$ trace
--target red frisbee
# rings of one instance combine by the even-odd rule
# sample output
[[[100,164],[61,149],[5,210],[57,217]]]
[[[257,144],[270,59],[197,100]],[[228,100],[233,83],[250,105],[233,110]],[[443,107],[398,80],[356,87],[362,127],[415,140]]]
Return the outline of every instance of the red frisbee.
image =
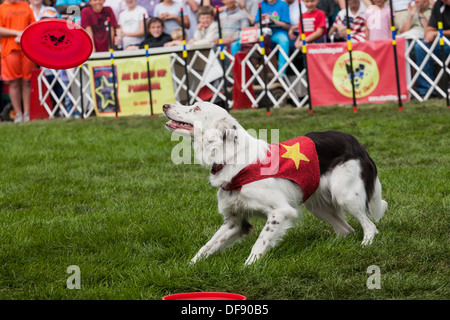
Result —
[[[51,18],[38,21],[28,26],[24,31],[21,37],[21,44],[23,51],[28,58],[38,65],[54,69],[67,69],[79,66],[89,58],[93,50],[93,46],[92,41],[88,33],[78,25],[70,21],[56,18]]]
[[[237,294],[232,293],[218,292],[192,292],[190,293],[182,293],[165,296],[162,300],[247,300],[245,296]]]

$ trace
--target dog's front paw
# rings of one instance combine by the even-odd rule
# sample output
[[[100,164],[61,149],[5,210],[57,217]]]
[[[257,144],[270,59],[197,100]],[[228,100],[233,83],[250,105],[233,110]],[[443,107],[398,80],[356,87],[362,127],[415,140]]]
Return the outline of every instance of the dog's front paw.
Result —
[[[363,247],[370,246],[373,242],[373,241],[375,234],[371,234],[369,235],[365,235],[362,242],[361,241],[361,246]]]
[[[251,265],[257,261],[262,255],[263,254],[254,254],[252,253],[247,259],[245,263],[245,265]]]
[[[196,263],[200,260],[206,258],[206,255],[201,251],[197,253],[190,261],[190,265],[192,265]]]
[[[373,238],[364,238],[362,242],[361,241],[361,246],[364,247],[370,246],[372,244],[373,240]]]
[[[202,256],[197,255],[195,256],[191,259],[189,264],[192,265],[193,265],[202,258],[200,257]]]

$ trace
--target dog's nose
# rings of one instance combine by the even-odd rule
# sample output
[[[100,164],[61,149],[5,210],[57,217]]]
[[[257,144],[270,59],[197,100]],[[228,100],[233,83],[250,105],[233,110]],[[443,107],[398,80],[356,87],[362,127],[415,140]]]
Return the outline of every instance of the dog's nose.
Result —
[[[164,112],[168,110],[170,108],[170,104],[164,104],[163,106],[163,110]]]

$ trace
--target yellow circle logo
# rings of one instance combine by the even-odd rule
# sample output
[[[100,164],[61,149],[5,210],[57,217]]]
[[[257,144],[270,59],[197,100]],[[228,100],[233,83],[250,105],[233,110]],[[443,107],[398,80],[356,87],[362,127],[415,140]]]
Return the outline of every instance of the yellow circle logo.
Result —
[[[379,71],[375,60],[367,53],[360,51],[352,51],[354,79],[355,91],[356,98],[361,98],[367,96],[374,91],[378,84],[379,80]],[[348,52],[341,55],[337,60],[334,66],[332,77],[335,88],[343,95],[350,98],[352,97],[351,73],[349,53]]]

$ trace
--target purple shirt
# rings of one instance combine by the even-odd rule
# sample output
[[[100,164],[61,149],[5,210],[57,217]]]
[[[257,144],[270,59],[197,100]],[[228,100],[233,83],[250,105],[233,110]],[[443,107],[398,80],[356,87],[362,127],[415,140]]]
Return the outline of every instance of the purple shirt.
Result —
[[[153,17],[154,15],[154,10],[155,6],[161,2],[160,0],[137,0],[137,4],[143,7],[147,10],[149,17]]]
[[[221,7],[224,5],[222,1],[223,0],[211,0],[210,2],[212,7],[215,8],[216,6]]]

